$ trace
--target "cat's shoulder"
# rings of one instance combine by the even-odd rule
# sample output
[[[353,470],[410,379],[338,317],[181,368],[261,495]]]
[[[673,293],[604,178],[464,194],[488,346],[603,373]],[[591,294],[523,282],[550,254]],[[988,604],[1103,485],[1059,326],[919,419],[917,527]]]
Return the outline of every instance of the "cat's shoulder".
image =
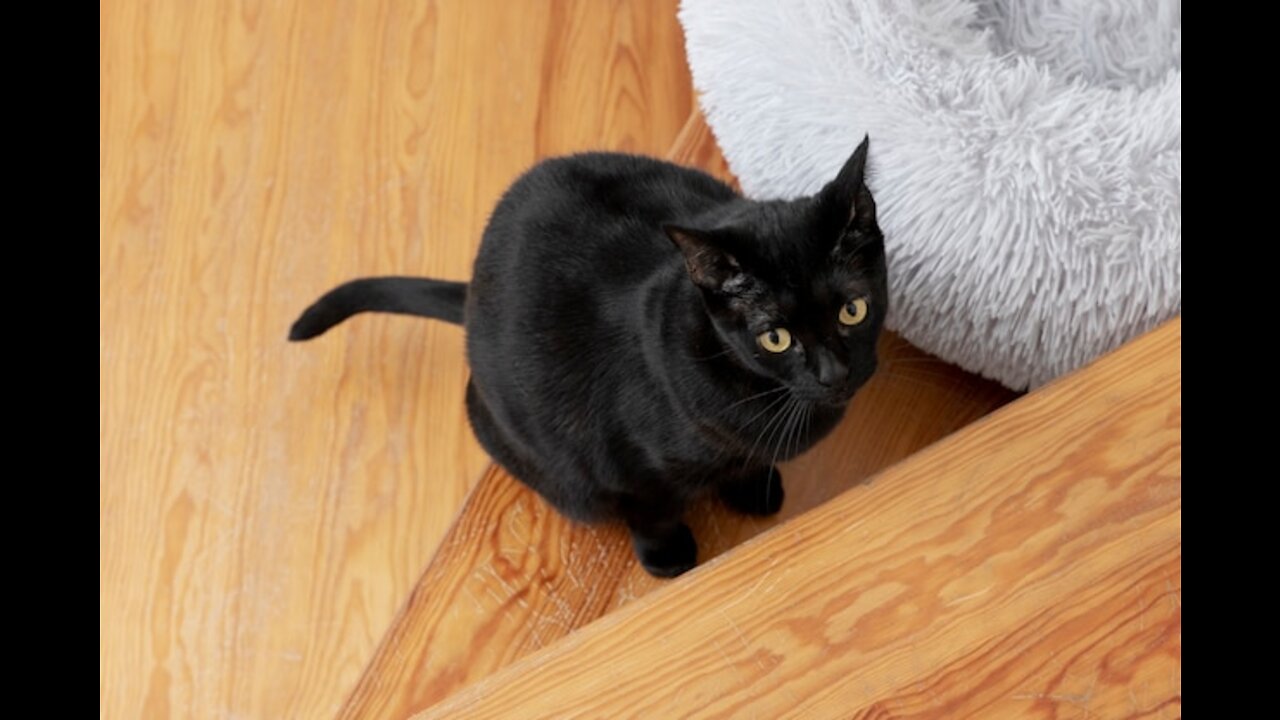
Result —
[[[675,172],[701,172],[671,162],[646,155],[607,151],[586,151],[545,158],[536,164],[533,169],[553,172],[592,171],[606,173],[638,173],[658,171]]]
[[[663,185],[692,187],[729,198],[737,194],[730,186],[700,170],[644,155],[615,152],[591,151],[546,158],[526,172],[522,180],[535,182],[546,181],[574,184],[590,184],[623,182],[638,185]]]

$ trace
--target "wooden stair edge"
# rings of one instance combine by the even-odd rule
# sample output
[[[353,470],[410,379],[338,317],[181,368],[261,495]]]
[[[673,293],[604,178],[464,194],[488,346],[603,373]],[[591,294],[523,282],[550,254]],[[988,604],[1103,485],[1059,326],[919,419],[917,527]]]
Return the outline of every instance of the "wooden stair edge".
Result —
[[[1101,717],[1180,710],[1181,466],[1180,317],[1093,364],[1021,399],[884,472],[872,485],[852,490],[547,649],[510,666],[415,717],[428,718],[552,717],[572,713],[592,717],[728,717],[749,711],[764,717],[895,716],[934,708],[948,716],[1051,714],[1056,707]],[[842,551],[854,541],[859,553],[847,559]]]
[[[399,718],[426,707],[663,585],[640,570],[632,559],[629,540],[621,528],[581,526],[564,519],[497,466],[491,466],[474,488],[450,531],[387,632],[341,711],[341,718]],[[789,499],[779,519],[737,518],[713,505],[701,509],[692,523],[705,557],[712,557],[815,505],[1011,400],[1016,394],[930,357],[890,336],[882,343],[883,369],[860,393],[849,418],[821,448],[783,467]],[[727,167],[700,112],[695,109],[674,143],[668,159],[700,167],[728,181]],[[900,407],[916,405],[920,412],[904,418]]]

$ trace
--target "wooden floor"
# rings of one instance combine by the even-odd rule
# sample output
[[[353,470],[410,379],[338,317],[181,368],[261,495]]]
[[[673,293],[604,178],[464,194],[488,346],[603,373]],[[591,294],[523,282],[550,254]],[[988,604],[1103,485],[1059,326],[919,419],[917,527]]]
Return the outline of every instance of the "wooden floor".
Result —
[[[283,339],[291,318],[327,286],[361,274],[403,273],[465,279],[489,208],[513,177],[542,156],[592,148],[664,153],[690,115],[692,99],[673,0],[538,2],[487,0],[212,3],[123,0],[100,5],[100,702],[102,717],[314,718],[337,713],[487,463],[462,418],[463,336],[457,328],[404,318],[359,318],[310,345],[287,345]]]

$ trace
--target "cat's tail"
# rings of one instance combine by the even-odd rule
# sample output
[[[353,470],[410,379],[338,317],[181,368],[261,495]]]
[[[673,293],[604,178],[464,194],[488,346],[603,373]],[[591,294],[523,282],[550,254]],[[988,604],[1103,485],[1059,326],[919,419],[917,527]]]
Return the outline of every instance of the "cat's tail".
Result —
[[[299,341],[314,338],[351,316],[363,312],[380,312],[413,315],[437,319],[456,324],[463,323],[463,310],[467,289],[467,283],[408,277],[375,277],[350,281],[331,290],[306,309],[290,328],[289,341]]]

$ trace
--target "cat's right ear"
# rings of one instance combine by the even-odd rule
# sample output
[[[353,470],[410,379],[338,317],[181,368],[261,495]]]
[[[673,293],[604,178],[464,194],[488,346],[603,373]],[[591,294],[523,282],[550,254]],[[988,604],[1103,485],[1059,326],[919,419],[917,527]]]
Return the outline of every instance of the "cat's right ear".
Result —
[[[708,232],[672,225],[664,225],[663,229],[684,256],[687,271],[694,284],[704,289],[716,291],[722,290],[728,282],[742,273],[739,263],[732,255],[721,247]]]
[[[869,142],[869,136],[865,136],[853,153],[846,161],[836,178],[825,186],[820,192],[831,212],[841,215],[844,226],[857,226],[867,230],[876,226],[876,209],[875,202],[865,182],[865,173]]]

